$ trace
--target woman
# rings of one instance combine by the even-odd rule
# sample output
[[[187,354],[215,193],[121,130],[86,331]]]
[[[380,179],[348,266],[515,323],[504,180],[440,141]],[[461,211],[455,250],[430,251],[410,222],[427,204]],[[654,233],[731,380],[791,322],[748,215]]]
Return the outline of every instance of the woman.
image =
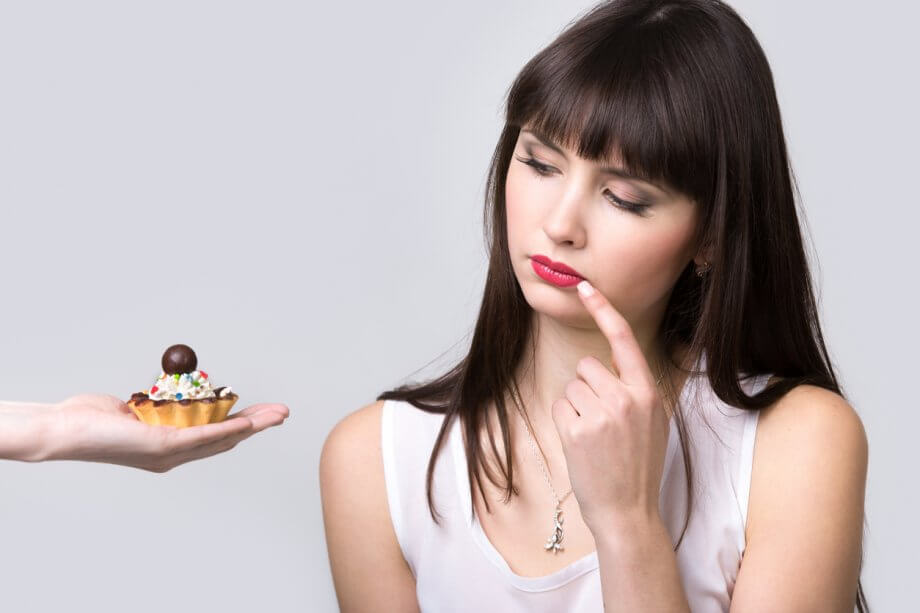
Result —
[[[393,389],[336,424],[323,447],[320,471],[326,534],[335,586],[342,611],[797,611],[867,611],[859,579],[868,446],[860,418],[843,397],[824,343],[796,212],[792,180],[771,70],[751,30],[733,10],[717,0],[626,0],[601,3],[574,23],[523,68],[508,93],[505,126],[491,161],[485,216],[490,261],[483,300],[469,352],[456,367],[432,382]]]
[[[55,460],[80,460],[123,465],[159,473],[166,472],[179,465],[229,450],[250,436],[267,428],[281,424],[290,414],[285,404],[263,403],[250,406],[217,423],[181,428],[148,425],[138,420],[126,403],[116,397],[102,394],[79,394],[53,404],[22,402],[0,402],[0,458],[32,462]]]

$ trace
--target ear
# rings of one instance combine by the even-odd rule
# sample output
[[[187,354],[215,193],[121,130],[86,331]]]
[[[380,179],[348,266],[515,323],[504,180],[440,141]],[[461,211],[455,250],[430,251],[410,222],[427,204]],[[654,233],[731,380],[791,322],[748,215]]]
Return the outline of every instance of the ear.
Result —
[[[693,260],[695,267],[705,267],[707,262],[710,266],[714,260],[712,245],[707,245],[699,250]]]

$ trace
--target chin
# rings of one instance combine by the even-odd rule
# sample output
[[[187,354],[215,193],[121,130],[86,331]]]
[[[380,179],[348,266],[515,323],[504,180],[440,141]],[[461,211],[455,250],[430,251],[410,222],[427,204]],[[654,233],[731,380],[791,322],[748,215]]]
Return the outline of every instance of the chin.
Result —
[[[575,323],[584,321],[586,312],[582,305],[574,287],[568,288],[561,288],[555,287],[541,280],[537,279],[521,284],[522,292],[527,302],[535,312],[561,321]]]

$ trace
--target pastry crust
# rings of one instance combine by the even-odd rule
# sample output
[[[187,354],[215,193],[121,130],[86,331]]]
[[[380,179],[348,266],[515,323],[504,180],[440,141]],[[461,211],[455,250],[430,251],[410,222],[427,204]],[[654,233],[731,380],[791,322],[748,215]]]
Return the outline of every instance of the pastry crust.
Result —
[[[153,425],[168,425],[178,427],[192,426],[223,421],[238,399],[238,395],[232,392],[222,397],[217,397],[198,399],[166,400],[151,400],[144,392],[139,392],[132,395],[127,404],[141,421]]]

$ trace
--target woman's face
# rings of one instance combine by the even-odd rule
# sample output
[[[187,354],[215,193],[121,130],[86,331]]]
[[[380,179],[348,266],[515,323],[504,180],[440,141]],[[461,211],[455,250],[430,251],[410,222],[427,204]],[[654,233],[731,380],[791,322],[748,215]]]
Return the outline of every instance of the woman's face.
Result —
[[[592,319],[582,306],[574,285],[562,287],[542,278],[534,268],[534,256],[543,256],[572,268],[594,285],[633,326],[657,325],[673,286],[681,272],[697,254],[691,242],[697,219],[696,204],[683,195],[616,172],[620,165],[615,157],[599,163],[577,157],[575,153],[543,139],[525,126],[520,132],[508,171],[505,191],[509,250],[515,273],[528,303],[537,311],[582,327],[593,327]]]

